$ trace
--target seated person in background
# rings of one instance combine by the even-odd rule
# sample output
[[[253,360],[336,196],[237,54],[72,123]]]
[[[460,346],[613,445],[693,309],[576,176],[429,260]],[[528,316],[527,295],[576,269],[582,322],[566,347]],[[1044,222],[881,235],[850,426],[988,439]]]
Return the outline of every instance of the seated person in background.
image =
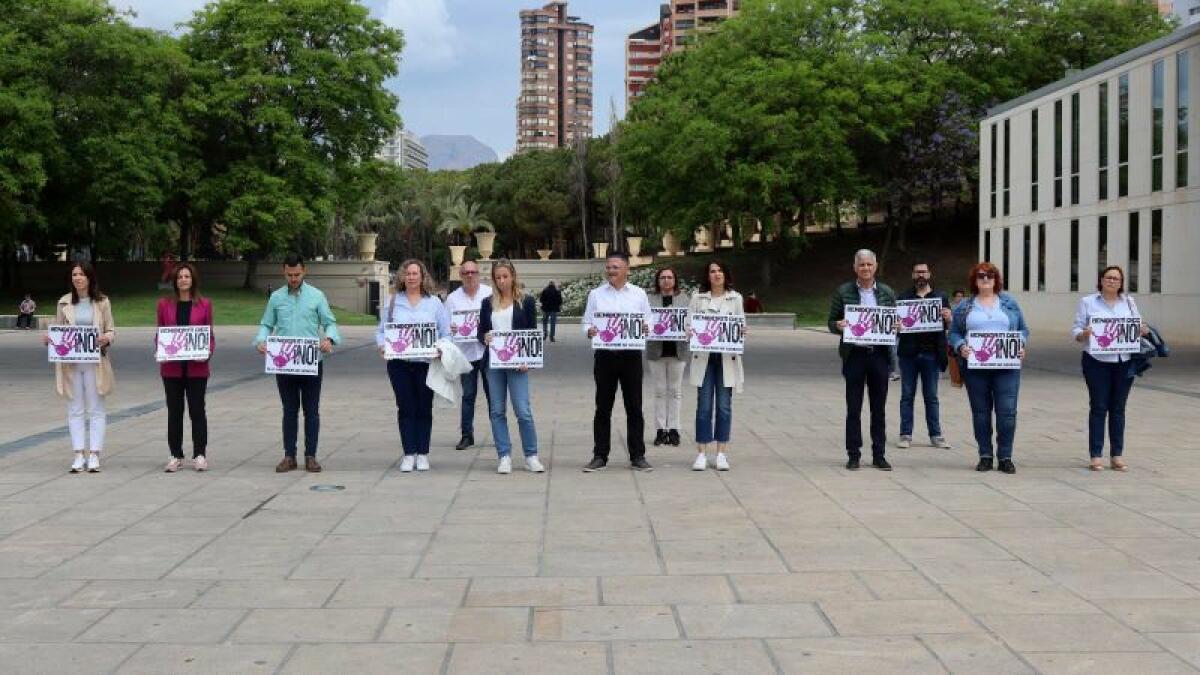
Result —
[[[751,291],[744,299],[743,306],[744,313],[763,313],[764,311],[763,305],[760,299],[758,299],[755,291]]]

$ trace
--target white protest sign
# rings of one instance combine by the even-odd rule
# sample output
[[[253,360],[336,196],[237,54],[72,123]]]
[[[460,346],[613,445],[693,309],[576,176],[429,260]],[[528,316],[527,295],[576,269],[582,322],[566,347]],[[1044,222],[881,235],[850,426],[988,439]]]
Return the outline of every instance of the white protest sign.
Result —
[[[406,323],[389,323],[385,325],[384,338],[385,359],[429,359],[437,357],[437,324],[433,322],[410,322]]]
[[[157,329],[155,359],[159,362],[184,361],[200,361],[207,360],[211,354],[211,329],[209,325],[196,326],[161,327]]]
[[[944,325],[942,315],[942,302],[940,298],[900,300],[897,301],[897,310],[900,321],[900,333],[923,333],[944,331]]]
[[[844,318],[847,324],[843,330],[843,340],[849,344],[867,346],[880,345],[891,346],[897,343],[896,327],[899,320],[897,309],[893,307],[885,307],[854,305],[846,305],[844,309]]]
[[[1021,369],[1020,353],[1023,347],[1023,337],[1021,331],[995,331],[993,332],[969,332],[967,336],[967,344],[970,348],[967,363],[969,369]]]
[[[477,341],[477,332],[479,324],[480,310],[455,310],[451,312],[451,323],[454,327],[452,334],[452,341],[467,343]]]
[[[1091,334],[1089,338],[1089,353],[1093,355],[1112,354],[1131,354],[1140,352],[1141,326],[1141,319],[1137,317],[1092,317],[1090,320]]]
[[[320,355],[320,341],[316,338],[308,338],[271,336],[266,338],[265,369],[266,374],[274,374],[315,376],[319,375]]]
[[[592,325],[598,331],[592,339],[592,349],[611,349],[644,350],[646,339],[644,322],[646,317],[639,313],[595,312],[592,319]]]
[[[494,331],[490,333],[491,341],[489,347],[489,368],[494,369],[517,369],[523,367],[533,369],[543,368],[544,362],[544,337],[540,329],[526,329],[528,330]]]
[[[684,341],[688,339],[687,332],[688,323],[687,319],[688,311],[686,307],[651,307],[651,332],[647,337],[647,341]]]
[[[688,349],[697,352],[742,354],[744,350],[745,324],[745,316],[703,313],[697,313],[690,316],[692,333]]]
[[[53,325],[48,327],[49,342],[47,349],[48,361],[54,363],[99,363],[101,359],[101,352],[98,328],[94,326]]]

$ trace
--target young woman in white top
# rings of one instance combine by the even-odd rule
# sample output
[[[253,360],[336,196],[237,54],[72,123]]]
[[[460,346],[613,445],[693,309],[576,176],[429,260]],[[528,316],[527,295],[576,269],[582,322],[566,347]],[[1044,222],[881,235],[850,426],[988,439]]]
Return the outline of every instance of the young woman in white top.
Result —
[[[1081,298],[1072,329],[1073,338],[1082,344],[1082,370],[1089,393],[1089,442],[1090,468],[1094,471],[1102,471],[1106,420],[1110,444],[1110,463],[1113,470],[1126,471],[1127,467],[1122,458],[1123,454],[1126,404],[1134,379],[1131,357],[1125,354],[1090,354],[1091,318],[1140,318],[1136,303],[1124,291],[1124,270],[1119,266],[1112,265],[1104,269],[1097,283],[1098,292]],[[1140,329],[1143,336],[1149,332],[1149,327],[1143,322]]]
[[[734,354],[692,352],[691,353],[690,383],[698,388],[698,394],[695,432],[699,451],[692,470],[703,471],[708,467],[707,450],[709,445],[716,441],[715,468],[720,471],[729,470],[728,451],[732,422],[732,396],[735,390],[739,394],[743,391],[744,371],[741,356]],[[742,296],[732,288],[732,279],[724,262],[714,261],[708,264],[698,292],[689,302],[689,314],[702,313],[736,315],[744,315]]]

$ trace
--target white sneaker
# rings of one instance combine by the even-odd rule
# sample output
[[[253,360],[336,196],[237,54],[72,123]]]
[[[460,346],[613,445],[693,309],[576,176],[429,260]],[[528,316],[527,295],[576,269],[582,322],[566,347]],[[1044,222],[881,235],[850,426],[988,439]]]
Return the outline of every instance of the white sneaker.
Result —
[[[194,458],[192,463],[195,471],[202,472],[208,470],[208,464],[205,455],[199,455]]]
[[[907,449],[911,447],[912,436],[901,435],[897,444],[897,447],[901,449]]]
[[[90,473],[98,473],[100,469],[99,453],[93,452],[89,454],[87,461],[87,471]]]
[[[76,452],[70,470],[71,473],[79,473],[85,469],[85,460],[82,452]]]
[[[173,473],[178,471],[182,466],[183,460],[179,458],[172,457],[169,461],[164,470],[164,472],[169,473]]]
[[[404,455],[401,462],[400,467],[400,472],[410,472],[414,469],[415,455]]]
[[[715,466],[718,471],[729,471],[730,466],[725,453],[719,451],[716,456]]]
[[[692,466],[693,471],[703,471],[707,469],[708,465],[707,457],[705,453],[698,453],[698,454]]]
[[[427,455],[421,454],[416,456],[416,471],[428,471],[430,468],[430,464]]]
[[[540,461],[537,455],[526,457],[525,464],[527,471],[537,473],[545,472],[545,468]]]
[[[497,471],[498,474],[510,474],[512,470],[512,463],[511,456],[502,456],[499,460]]]
[[[942,436],[933,436],[930,441],[933,446],[937,448],[944,449],[951,449],[954,447]]]

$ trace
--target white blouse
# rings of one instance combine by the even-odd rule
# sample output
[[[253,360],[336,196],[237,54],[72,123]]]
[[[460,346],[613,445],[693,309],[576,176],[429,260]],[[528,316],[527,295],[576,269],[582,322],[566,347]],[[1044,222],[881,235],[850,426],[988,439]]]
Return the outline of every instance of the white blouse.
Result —
[[[1098,292],[1083,297],[1080,301],[1072,328],[1072,337],[1076,339],[1089,326],[1091,317],[1104,318],[1127,318],[1140,317],[1137,307],[1130,295],[1121,294],[1114,305],[1110,306],[1104,299],[1102,294]],[[1129,360],[1130,354],[1092,354],[1093,358],[1104,362],[1115,363]],[[1082,351],[1089,352],[1089,341],[1085,341],[1082,345]]]
[[[502,310],[494,310],[492,314],[492,331],[511,331],[513,322],[513,305],[511,305]]]

